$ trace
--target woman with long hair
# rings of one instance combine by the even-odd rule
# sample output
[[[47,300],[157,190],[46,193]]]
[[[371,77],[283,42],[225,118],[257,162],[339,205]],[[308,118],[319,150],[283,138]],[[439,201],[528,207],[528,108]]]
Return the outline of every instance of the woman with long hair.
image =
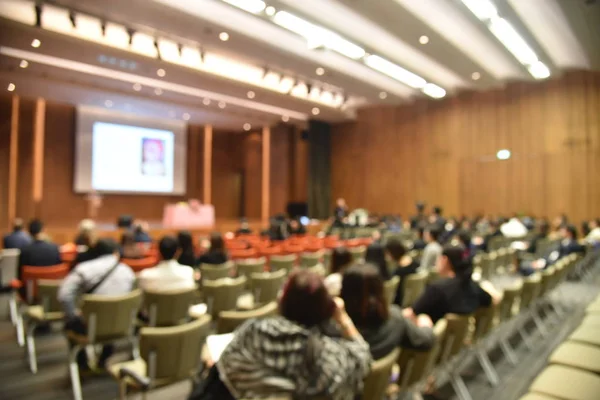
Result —
[[[386,255],[385,247],[381,244],[376,242],[368,246],[365,257],[365,261],[376,266],[383,280],[387,281],[391,278],[387,263],[388,261]]]
[[[352,262],[352,256],[346,247],[339,247],[334,249],[332,253],[329,275],[325,279],[324,283],[330,295],[337,296],[339,295],[341,289],[343,272]]]
[[[213,232],[210,236],[210,247],[207,252],[200,256],[197,262],[198,265],[203,264],[209,264],[218,265],[226,263],[228,260],[228,256],[225,247],[225,243],[223,238],[221,234],[217,232]]]
[[[177,235],[177,239],[180,253],[177,261],[179,264],[194,267],[196,264],[193,241],[193,237],[191,233],[187,231],[180,231]]]

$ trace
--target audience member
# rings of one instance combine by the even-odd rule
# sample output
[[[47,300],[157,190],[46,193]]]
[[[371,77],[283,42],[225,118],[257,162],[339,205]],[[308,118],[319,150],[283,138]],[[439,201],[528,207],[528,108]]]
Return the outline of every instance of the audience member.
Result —
[[[468,232],[464,231],[460,231],[455,237],[455,239],[458,245],[464,248],[463,258],[468,259],[472,259],[475,255],[475,251],[474,247],[472,243],[472,239]]]
[[[440,229],[441,230],[446,224],[446,219],[442,217],[442,208],[439,206],[435,206],[432,211],[432,213],[429,218],[429,224],[433,224],[437,225]]]
[[[361,391],[364,378],[370,370],[371,357],[368,346],[345,311],[343,301],[338,298],[334,300],[328,293],[320,276],[313,272],[303,270],[292,274],[285,286],[280,301],[280,316],[249,320],[236,331],[232,341],[225,350],[212,373],[225,381],[230,392],[218,399],[241,398],[264,398],[290,395],[294,398],[308,398],[323,397],[340,400],[352,400]],[[331,318],[341,326],[341,338],[327,337],[321,329]]]
[[[367,247],[365,258],[366,262],[374,265],[378,270],[383,280],[388,280],[391,278],[390,273],[388,266],[385,248],[383,245],[377,242],[375,242]]]
[[[140,221],[135,224],[133,232],[134,236],[134,241],[137,243],[152,243],[152,239],[149,234],[148,231],[149,228],[147,223],[145,222]]]
[[[196,267],[196,258],[195,254],[194,249],[193,237],[191,233],[187,231],[180,231],[177,236],[178,243],[180,252],[177,261],[179,264],[191,267]]]
[[[500,228],[500,230],[503,236],[509,238],[521,238],[527,235],[528,231],[527,227],[525,226],[517,216],[513,216],[509,221],[503,224]]]
[[[596,244],[600,243],[600,218],[596,218],[598,219],[593,219],[588,222],[589,231],[587,235],[585,237],[585,241],[590,244]]]
[[[417,239],[413,242],[413,246],[412,249],[415,250],[422,250],[426,247],[427,243],[424,240],[424,233],[425,229],[423,227],[419,227],[417,230]]]
[[[126,231],[122,234],[120,243],[121,245],[121,257],[129,259],[136,259],[143,258],[145,254],[144,249],[139,246],[135,241],[134,233]]]
[[[91,294],[109,296],[117,296],[125,294],[132,290],[135,280],[135,275],[129,267],[119,261],[119,251],[117,243],[111,239],[99,239],[95,246],[98,258],[80,264],[66,277],[59,289],[58,298],[63,306],[67,320],[64,329],[80,335],[87,335],[87,328],[84,321],[80,318],[77,309],[77,303],[81,294]],[[106,361],[113,351],[112,346],[105,346],[99,359],[98,364],[101,368],[105,366]],[[77,357],[79,368],[83,370],[89,369],[85,350],[81,350]]]
[[[159,251],[162,261],[155,267],[143,270],[139,273],[138,280],[139,287],[143,290],[158,291],[168,291],[188,289],[195,287],[194,271],[190,266],[182,265],[176,261],[179,251],[179,244],[177,239],[172,236],[164,236],[159,243]]]
[[[198,259],[197,264],[207,264],[218,265],[226,263],[228,260],[228,256],[225,249],[225,244],[223,238],[219,232],[213,232],[210,236],[210,247],[206,253],[205,253]]]
[[[430,318],[426,316],[420,316],[417,320],[417,326],[403,317],[401,309],[395,305],[389,307],[384,295],[384,286],[383,281],[376,267],[368,264],[354,264],[344,272],[341,295],[346,307],[346,311],[362,335],[369,345],[372,357],[376,359],[383,358],[399,346],[407,348],[427,349],[431,348],[435,340],[432,328],[433,324]]]
[[[352,256],[346,247],[339,247],[334,249],[331,257],[329,275],[325,278],[324,283],[330,295],[339,296],[341,289],[343,272],[352,262]]]
[[[500,229],[500,225],[497,221],[490,220],[489,225],[489,232],[488,234],[484,236],[483,241],[481,245],[482,249],[483,250],[487,252],[490,251],[489,246],[491,240],[496,237],[502,236],[502,233]]]
[[[23,229],[24,222],[21,218],[16,218],[13,223],[13,231],[9,234],[5,235],[3,239],[3,249],[18,249],[20,250],[32,243],[32,238]]]
[[[297,219],[292,219],[290,222],[290,226],[289,230],[290,234],[295,235],[305,235],[307,232],[305,227],[301,222],[299,218],[295,218]]]
[[[235,233],[237,235],[235,236],[243,235],[252,234],[252,229],[251,231],[250,226],[247,219],[243,217],[240,221],[240,226]]]
[[[425,203],[421,202],[417,202],[416,204],[416,208],[417,212],[416,215],[412,216],[410,220],[410,228],[413,229],[424,229],[427,223],[427,218],[425,214]]]
[[[437,259],[442,252],[442,247],[438,241],[441,232],[439,227],[436,225],[431,225],[425,230],[424,237],[427,244],[424,249],[423,253],[421,257],[420,270],[426,271],[430,271],[435,267]]]
[[[78,233],[74,241],[75,245],[79,246],[83,246],[90,247],[94,244],[96,237],[96,225],[94,221],[90,219],[83,219],[79,224]]]
[[[336,226],[343,226],[344,224],[344,220],[348,215],[348,207],[344,198],[338,198],[336,202],[336,206],[334,210],[334,220],[333,225]]]
[[[464,314],[471,314],[480,307],[486,307],[500,302],[502,294],[496,291],[489,282],[485,282],[480,285],[471,279],[472,269],[471,260],[463,258],[464,249],[457,246],[448,246],[443,249],[442,255],[438,257],[436,269],[442,278],[427,286],[425,291],[415,303],[412,308],[408,308],[403,311],[404,316],[416,320],[418,314],[426,314],[430,316],[434,323],[449,313]]]
[[[394,239],[390,239],[387,243],[385,249],[395,264],[395,270],[393,271],[393,275],[398,276],[400,280],[397,291],[395,295],[394,304],[401,306],[403,301],[405,281],[406,277],[417,272],[419,265],[413,258],[406,254],[406,249],[400,240]]]
[[[537,245],[539,240],[543,240],[547,239],[549,232],[550,227],[546,220],[540,220],[537,225],[537,230],[527,249],[527,252],[535,254],[537,251]]]
[[[50,266],[54,266],[62,263],[59,249],[57,245],[46,240],[43,229],[44,227],[42,221],[38,219],[34,219],[29,224],[29,234],[33,237],[33,241],[28,245],[22,248],[19,259],[18,279],[21,279],[23,266],[35,266],[39,267]]]

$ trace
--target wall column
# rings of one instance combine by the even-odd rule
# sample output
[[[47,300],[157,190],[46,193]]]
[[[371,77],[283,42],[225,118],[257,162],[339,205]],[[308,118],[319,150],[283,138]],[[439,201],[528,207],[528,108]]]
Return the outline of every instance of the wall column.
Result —
[[[212,145],[213,129],[212,125],[206,125],[204,128],[204,144],[203,149],[204,153],[203,158],[203,204],[211,204],[212,201],[211,196],[211,192],[212,164]]]
[[[269,218],[270,202],[270,160],[271,162],[270,146],[271,130],[269,126],[264,126],[262,132],[262,154],[261,161],[262,165],[261,196],[261,220],[263,223],[267,223]]]
[[[7,218],[9,231],[11,229],[13,222],[16,217],[16,200],[18,172],[18,145],[19,123],[19,111],[20,101],[19,96],[12,96],[11,117],[10,137],[9,160],[8,195]]]
[[[33,185],[32,196],[34,208],[34,216],[39,218],[41,211],[41,204],[43,197],[43,185],[44,163],[44,151],[45,129],[45,121],[46,103],[44,99],[38,98],[36,102],[34,114],[34,132],[33,155]]]

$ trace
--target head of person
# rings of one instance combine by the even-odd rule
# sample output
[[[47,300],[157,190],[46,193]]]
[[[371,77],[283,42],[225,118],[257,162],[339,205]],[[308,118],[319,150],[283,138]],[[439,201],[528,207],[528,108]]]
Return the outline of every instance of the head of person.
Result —
[[[145,139],[143,146],[143,153],[144,161],[149,162],[153,162],[162,160],[162,144],[159,140],[153,139]]]
[[[94,246],[94,250],[97,257],[100,257],[108,255],[113,255],[117,257],[120,257],[119,251],[119,247],[115,240],[111,238],[104,238],[97,240]]]
[[[134,234],[131,232],[127,231],[122,234],[121,238],[120,243],[122,247],[128,247],[133,246],[136,244]]]
[[[417,234],[418,238],[421,238],[419,239],[424,240],[424,235],[425,229],[423,227],[419,227],[417,230]]]
[[[247,219],[246,218],[242,218],[240,221],[240,228],[243,229],[247,229],[249,228],[249,224]]]
[[[468,232],[462,231],[456,236],[460,245],[466,248],[468,248],[471,244],[471,237]]]
[[[420,214],[424,213],[425,209],[425,203],[421,202],[417,202],[416,205],[416,209],[418,214]]]
[[[346,202],[345,199],[341,198],[338,198],[336,202],[336,204],[338,207],[342,207],[342,208],[346,206]]]
[[[225,244],[224,240],[222,236],[219,232],[212,232],[210,236],[210,251],[217,251],[224,252],[225,250]]]
[[[180,231],[177,235],[177,239],[178,245],[181,251],[184,252],[192,251],[193,253],[193,239],[192,234],[188,231]]]
[[[387,320],[389,313],[388,303],[385,298],[384,293],[384,282],[375,265],[368,264],[355,264],[351,266],[345,271],[342,282],[342,286],[340,297],[344,300],[347,313],[355,324],[359,327],[375,327]]]
[[[441,216],[442,212],[442,208],[438,206],[435,206],[433,209],[433,214],[437,216]]]
[[[336,273],[342,273],[352,262],[352,256],[348,249],[344,247],[338,247],[333,250],[331,258],[331,262],[330,271],[331,274]]]
[[[293,230],[299,229],[300,225],[299,221],[297,219],[293,219],[291,220],[290,221],[290,228],[295,229]]]
[[[387,264],[386,252],[384,246],[379,243],[375,242],[368,246],[365,257],[366,262],[374,265],[378,268],[379,272],[383,278],[387,278],[389,276]]]
[[[465,255],[464,247],[449,245],[443,248],[442,254],[438,257],[436,265],[437,272],[443,277],[456,277],[456,278],[466,282],[470,281],[472,273],[472,267],[471,260],[467,257]]]
[[[441,230],[438,225],[432,224],[426,228],[424,234],[424,238],[427,243],[436,242],[438,241],[441,234]]]
[[[405,247],[401,241],[397,239],[392,238],[386,243],[385,248],[386,251],[389,255],[391,259],[398,263],[407,252]]]
[[[320,325],[332,318],[336,307],[335,302],[328,292],[324,284],[323,278],[317,273],[307,270],[300,270],[291,274],[283,289],[282,294],[279,300],[279,306],[280,314],[285,318],[307,328],[311,328]]]
[[[174,259],[178,255],[179,249],[179,244],[177,239],[173,236],[167,235],[162,238],[159,242],[159,252],[163,260],[170,260]]]
[[[562,226],[560,232],[561,236],[563,239],[567,239],[576,240],[577,238],[577,230],[575,226],[570,224],[569,224]]]
[[[90,246],[93,244],[96,238],[96,225],[94,221],[90,219],[85,219],[80,221],[78,229],[79,230],[79,234],[83,236],[86,242],[85,245]]]
[[[590,230],[592,230],[596,228],[600,227],[600,218],[596,218],[589,221],[588,225]]]
[[[550,228],[550,227],[547,221],[545,220],[541,220],[538,226],[539,233],[544,237],[545,237],[549,234]]]
[[[19,218],[15,218],[13,222],[13,230],[14,232],[18,232],[22,230],[24,226],[24,222],[23,219]]]
[[[39,235],[43,232],[44,226],[42,221],[38,219],[33,219],[29,224],[28,229],[31,236],[35,237],[39,237]]]

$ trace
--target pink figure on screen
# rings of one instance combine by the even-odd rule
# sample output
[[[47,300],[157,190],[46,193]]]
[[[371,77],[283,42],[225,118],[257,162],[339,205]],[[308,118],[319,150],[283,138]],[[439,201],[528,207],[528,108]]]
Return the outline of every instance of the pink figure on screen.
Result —
[[[142,141],[142,175],[159,176],[163,176],[166,172],[164,161],[164,141],[159,139],[144,138]]]

